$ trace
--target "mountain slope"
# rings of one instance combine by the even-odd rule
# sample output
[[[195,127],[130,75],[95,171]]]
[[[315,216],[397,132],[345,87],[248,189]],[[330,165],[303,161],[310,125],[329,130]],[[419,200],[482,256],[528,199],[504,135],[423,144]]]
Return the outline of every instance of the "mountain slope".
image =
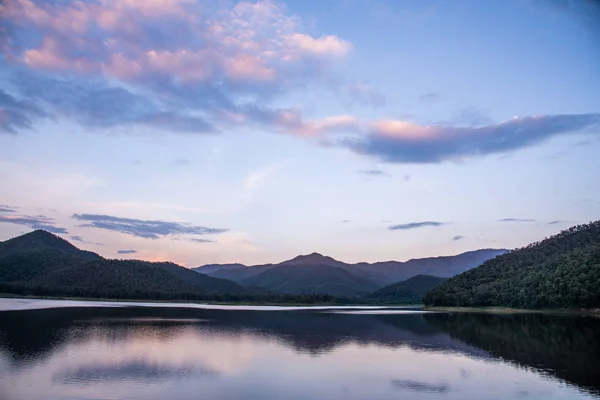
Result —
[[[0,258],[7,257],[15,254],[34,253],[51,249],[63,253],[76,255],[81,258],[91,260],[103,258],[95,253],[79,249],[67,241],[49,232],[42,230],[35,230],[35,231],[16,237],[0,243]]]
[[[209,264],[194,268],[192,268],[192,270],[200,273],[207,274],[207,275],[216,271],[230,269],[245,268],[245,265],[238,263],[233,263],[231,264]]]
[[[10,282],[15,281],[27,281],[60,268],[103,258],[91,252],[81,250],[60,237],[45,231],[37,230],[32,232],[0,243],[0,281]]]
[[[211,277],[207,275],[197,273],[189,269],[170,262],[162,262],[158,263],[148,263],[153,267],[165,271],[171,275],[195,286],[207,293],[227,293],[231,294],[248,293],[252,292],[238,284],[228,280]]]
[[[338,296],[357,296],[371,292],[379,287],[376,283],[341,268],[324,265],[283,265],[268,269],[260,274],[241,281],[244,285],[264,288],[281,293],[294,294],[302,294],[325,293]]]
[[[424,304],[434,306],[505,306],[519,308],[591,308],[600,307],[600,220],[589,224],[575,226],[552,237],[487,261],[479,267],[452,278],[442,285],[434,289],[424,297]]]
[[[428,292],[441,284],[447,280],[447,278],[443,278],[425,275],[417,275],[406,280],[389,285],[376,291],[365,297],[369,302],[403,304],[416,304],[421,303],[423,296]]]
[[[212,276],[231,280],[237,282],[241,282],[246,279],[258,275],[267,270],[277,266],[294,265],[320,265],[329,266],[352,267],[352,265],[344,263],[327,256],[324,256],[318,253],[313,253],[305,255],[300,255],[277,264],[271,264],[248,266],[239,263],[227,264],[207,264],[193,269],[194,271],[206,274]]]
[[[266,265],[247,267],[246,266],[235,268],[224,268],[205,273],[216,278],[227,279],[238,283],[242,283],[246,279],[260,274],[274,267],[275,266],[271,264]],[[203,267],[195,269],[199,272],[203,273],[202,269]]]
[[[199,298],[207,295],[222,294],[235,295],[242,294],[247,295],[255,293],[255,290],[245,288],[233,282],[204,275],[171,263],[155,263],[133,260],[107,260],[94,253],[83,251],[64,240],[50,233],[43,231],[36,231],[31,233],[0,243],[0,285],[2,290],[9,292],[63,295],[73,295],[89,297],[126,298]]]
[[[416,259],[412,259],[405,262],[392,261],[369,264],[363,263],[355,265],[360,268],[378,272],[383,275],[391,282],[396,282],[404,280],[417,275],[429,275],[441,277],[451,277],[478,266],[487,260],[502,254],[506,253],[506,249],[482,249],[471,251],[452,256],[444,256]]]
[[[250,291],[232,282],[202,275],[171,263],[155,263],[133,260],[98,260],[60,269],[34,279],[27,283],[29,287],[44,288],[49,288],[62,292],[77,294],[88,297],[138,298],[147,295],[151,298],[183,298],[198,295],[227,293],[228,294],[242,294]]]
[[[319,265],[339,267],[343,267],[351,265],[337,260],[331,257],[323,255],[315,252],[310,254],[297,256],[289,260],[284,261],[276,265],[282,266],[287,265]]]

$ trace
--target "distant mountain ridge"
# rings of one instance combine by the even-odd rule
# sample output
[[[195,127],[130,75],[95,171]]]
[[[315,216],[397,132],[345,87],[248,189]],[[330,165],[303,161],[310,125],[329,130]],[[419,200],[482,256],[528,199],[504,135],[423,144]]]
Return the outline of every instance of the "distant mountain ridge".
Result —
[[[405,280],[418,275],[427,275],[448,278],[475,267],[487,260],[507,252],[507,249],[482,249],[451,256],[432,257],[419,259],[412,259],[404,262],[396,261],[389,261],[370,263],[362,262],[354,264],[346,263],[318,253],[313,253],[305,255],[300,255],[277,264],[272,264],[252,266],[246,266],[242,264],[211,264],[195,268],[193,270],[212,276],[232,280],[242,284],[248,282],[249,278],[260,275],[271,269],[287,266],[305,266],[309,265],[341,268],[368,281],[373,282],[380,288],[389,284]]]
[[[203,270],[201,271],[197,268],[193,268],[193,270],[206,274],[212,272],[224,269],[232,269],[245,267],[245,265],[238,263],[234,263],[230,264],[210,264],[204,265],[202,266]]]
[[[322,265],[338,267],[351,265],[337,260],[331,257],[315,252],[312,253],[307,255],[299,255],[289,260],[284,261],[276,265],[278,266],[291,265]]]

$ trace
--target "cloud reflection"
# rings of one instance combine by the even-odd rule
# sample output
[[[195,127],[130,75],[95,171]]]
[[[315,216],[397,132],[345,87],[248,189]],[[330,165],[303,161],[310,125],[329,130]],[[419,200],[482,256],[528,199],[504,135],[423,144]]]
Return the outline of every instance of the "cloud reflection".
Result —
[[[138,360],[133,360],[123,364],[107,365],[93,365],[81,366],[74,369],[61,372],[53,377],[53,382],[71,385],[86,385],[94,382],[113,381],[140,382],[151,384],[159,384],[165,381],[170,380],[187,378],[212,377],[219,374],[214,370],[193,365],[185,365],[177,366],[162,364],[154,364],[142,359]]]
[[[413,380],[393,380],[392,384],[395,388],[407,390],[415,392],[432,393],[446,393],[450,390],[448,384],[431,384],[426,382],[422,382]]]

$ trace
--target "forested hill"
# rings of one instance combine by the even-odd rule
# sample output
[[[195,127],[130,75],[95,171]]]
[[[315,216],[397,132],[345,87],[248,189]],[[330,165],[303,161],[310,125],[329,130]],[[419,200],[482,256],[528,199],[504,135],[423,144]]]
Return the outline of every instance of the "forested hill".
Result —
[[[95,253],[89,251],[81,250],[67,241],[55,235],[43,230],[35,230],[35,231],[5,241],[0,243],[0,257],[7,257],[13,255],[25,253],[37,253],[50,251],[53,252],[59,252],[65,254],[71,254],[83,259],[90,260],[101,259],[102,257]]]
[[[103,298],[138,299],[204,299],[226,295],[247,296],[265,292],[258,290],[245,288],[233,282],[200,274],[172,263],[157,263],[134,260],[107,260],[94,253],[81,250],[61,238],[46,231],[38,230],[0,243],[0,292],[52,296],[70,296]]]
[[[427,294],[424,298],[424,303],[429,306],[466,306],[470,307],[493,306],[503,306],[519,308],[553,308],[600,308],[600,220],[588,224],[575,226],[547,239],[513,251],[484,262],[481,266],[463,273],[450,279]]]

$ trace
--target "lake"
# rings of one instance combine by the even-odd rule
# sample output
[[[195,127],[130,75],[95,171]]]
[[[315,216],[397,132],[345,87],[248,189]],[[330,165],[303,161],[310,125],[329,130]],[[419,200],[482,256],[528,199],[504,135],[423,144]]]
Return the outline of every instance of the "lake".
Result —
[[[290,400],[329,399],[341,400],[360,399],[600,399],[600,318],[559,315],[430,313],[410,308],[342,308],[238,307],[159,304],[0,299],[0,400],[109,399],[195,400],[200,399],[281,399]]]

